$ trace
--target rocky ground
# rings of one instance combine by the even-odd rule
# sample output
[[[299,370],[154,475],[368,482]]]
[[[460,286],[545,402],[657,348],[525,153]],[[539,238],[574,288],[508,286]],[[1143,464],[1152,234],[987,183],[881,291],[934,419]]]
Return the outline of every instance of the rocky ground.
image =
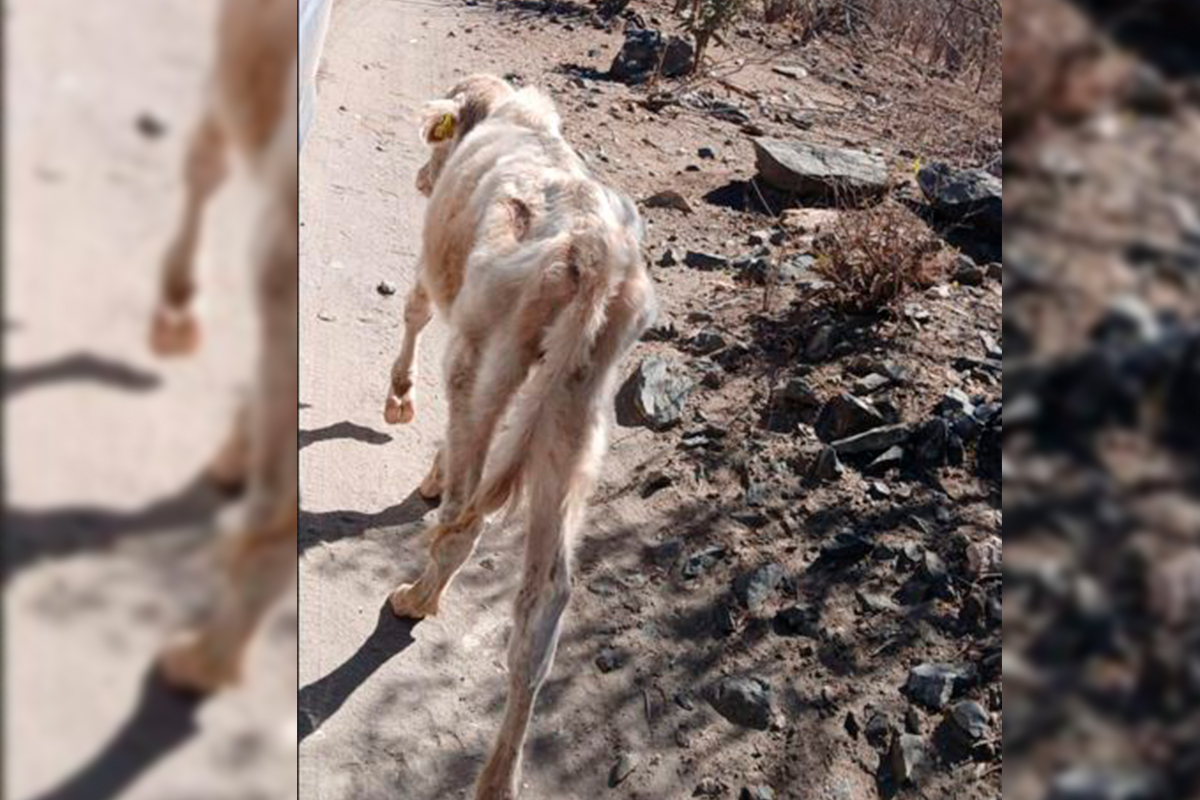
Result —
[[[503,2],[487,7],[470,0],[425,27],[445,53],[435,66],[456,76],[489,70],[548,90],[561,108],[565,134],[601,178],[637,198],[649,226],[647,252],[664,313],[626,366],[610,457],[577,556],[577,584],[555,669],[543,695],[526,754],[529,797],[750,798],[999,797],[1001,771],[1000,613],[1002,292],[999,229],[1000,86],[953,77],[877,43],[832,35],[805,39],[788,27],[746,22],[711,49],[712,74],[694,79],[648,75],[644,64],[689,56],[669,39],[680,24],[665,4],[636,2],[612,21],[574,3]],[[340,722],[322,697],[355,660],[332,672],[302,663],[302,719],[318,730],[302,745],[301,759],[340,769],[361,796],[374,796],[369,770],[405,785],[413,798],[467,796],[502,702],[501,649],[519,553],[510,528],[491,534],[446,605],[471,610],[414,627],[417,643],[383,669],[372,654],[362,684],[404,674],[386,687],[337,689]],[[929,245],[931,270],[909,293],[879,310],[852,312],[835,303],[823,271],[843,222],[861,207],[885,208]],[[347,545],[341,520],[305,514],[301,628],[328,611],[306,611],[305,591],[332,598],[333,565],[378,540]],[[421,738],[385,726],[354,734],[377,719],[349,693],[378,695],[382,709],[419,690]],[[371,108],[341,107],[337,129],[359,114],[365,154],[376,129]],[[327,787],[314,778],[302,796],[347,796]],[[422,658],[441,664],[429,689],[415,689],[429,670]],[[308,497],[321,499],[326,481],[306,477]],[[426,761],[426,742],[441,742],[441,762]],[[461,674],[445,667],[480,646]],[[433,630],[462,634],[434,646]],[[378,136],[379,153],[392,150],[391,136]],[[383,313],[398,322],[398,296]],[[403,536],[404,559],[420,552]],[[469,711],[471,725],[444,722]],[[410,193],[407,173],[395,191]]]
[[[1199,64],[1187,42],[1197,22],[1176,5],[1123,19],[1105,3],[1049,3],[1039,11],[1068,21],[1073,34],[1047,46],[1024,34],[1005,40],[1029,46],[1043,75],[1060,69],[1092,88],[1069,112],[1050,95],[1021,111],[1029,133],[1006,141],[1008,166],[1005,241],[1008,282],[1003,325],[1010,353],[1005,376],[1009,415],[1003,473],[1008,548],[1004,565],[1006,718],[1004,796],[1021,800],[1091,798],[1200,798],[1200,627],[1200,555],[1195,463],[1200,366],[1197,277],[1200,260],[1200,123],[1195,90]],[[1071,57],[1090,43],[1100,43],[1083,59]]]

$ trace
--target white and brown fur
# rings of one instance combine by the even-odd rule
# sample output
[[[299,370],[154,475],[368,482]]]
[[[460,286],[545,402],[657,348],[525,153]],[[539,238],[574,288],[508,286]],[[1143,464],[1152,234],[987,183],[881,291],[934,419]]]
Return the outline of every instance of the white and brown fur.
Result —
[[[199,345],[200,325],[195,309],[195,258],[204,206],[227,177],[231,153],[241,154],[262,193],[252,264],[259,322],[258,355],[250,397],[235,419],[232,432],[209,469],[214,483],[246,490],[241,519],[222,550],[222,585],[215,609],[205,621],[166,649],[159,664],[169,683],[206,693],[238,679],[244,649],[268,606],[284,591],[294,574],[297,513],[297,236],[298,232],[297,101],[298,88],[297,7],[295,0],[225,0],[220,11],[216,60],[206,105],[189,145],[185,169],[186,199],[180,225],[163,262],[159,307],[152,324],[151,347],[162,356],[177,356],[192,352]],[[306,65],[315,72],[315,57]]]
[[[618,363],[654,319],[657,301],[641,255],[642,224],[632,200],[598,183],[562,137],[559,118],[549,98],[535,89],[516,90],[496,77],[478,76],[465,80],[444,99],[431,102],[423,133],[433,150],[416,183],[429,198],[417,283],[408,298],[402,349],[394,367],[384,415],[394,423],[414,418],[413,359],[418,337],[434,305],[452,330],[444,365],[449,404],[447,441],[422,489],[425,495],[441,495],[440,524],[433,530],[429,561],[417,582],[397,587],[389,601],[400,617],[420,618],[436,614],[444,590],[475,548],[486,514],[523,502],[527,509],[524,571],[508,653],[509,689],[503,723],[475,792],[478,800],[508,800],[517,796],[522,748],[538,691],[551,668],[563,613],[571,592],[571,552],[604,453]],[[432,142],[445,114],[455,117],[453,138]]]

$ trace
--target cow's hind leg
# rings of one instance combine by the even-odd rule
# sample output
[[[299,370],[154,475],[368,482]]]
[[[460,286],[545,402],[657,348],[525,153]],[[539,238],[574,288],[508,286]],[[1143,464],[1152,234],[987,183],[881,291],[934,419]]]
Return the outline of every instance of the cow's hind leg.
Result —
[[[482,514],[472,512],[459,516],[466,500],[477,489],[497,424],[512,397],[523,381],[535,357],[535,351],[517,339],[500,336],[495,339],[477,369],[478,358],[460,350],[450,368],[450,415],[447,445],[431,473],[431,479],[441,464],[443,497],[441,523],[434,533],[429,562],[417,582],[399,586],[390,597],[392,608],[397,615],[408,619],[436,615],[440,597],[457,572],[474,551],[484,520]]]
[[[560,623],[571,593],[570,545],[583,515],[593,464],[585,463],[599,458],[594,440],[600,427],[598,423],[582,423],[587,430],[581,438],[579,430],[565,430],[547,435],[535,446],[549,450],[544,457],[533,456],[535,474],[529,477],[529,528],[526,542],[523,581],[515,603],[515,619],[508,652],[509,689],[504,719],[492,752],[477,787],[476,800],[512,800],[517,796],[522,748],[538,692],[551,669],[559,635]],[[575,417],[569,425],[573,428],[587,417]],[[547,440],[556,435],[558,442]]]
[[[196,292],[195,259],[204,207],[225,179],[228,172],[226,136],[215,114],[209,110],[201,120],[189,144],[185,167],[186,189],[185,205],[179,228],[165,256],[162,268],[159,304],[153,319],[151,334],[151,348],[159,355],[168,356],[188,354],[197,348],[200,335],[199,324],[192,301]]]

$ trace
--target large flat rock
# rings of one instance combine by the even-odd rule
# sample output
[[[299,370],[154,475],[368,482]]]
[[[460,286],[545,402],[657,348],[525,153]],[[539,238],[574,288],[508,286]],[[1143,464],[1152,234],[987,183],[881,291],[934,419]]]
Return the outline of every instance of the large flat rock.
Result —
[[[861,151],[807,143],[794,140],[785,140],[762,137],[754,140],[757,170],[764,181],[776,189],[801,195],[835,195],[842,193],[857,195],[882,193],[888,186],[888,168],[882,157]]]

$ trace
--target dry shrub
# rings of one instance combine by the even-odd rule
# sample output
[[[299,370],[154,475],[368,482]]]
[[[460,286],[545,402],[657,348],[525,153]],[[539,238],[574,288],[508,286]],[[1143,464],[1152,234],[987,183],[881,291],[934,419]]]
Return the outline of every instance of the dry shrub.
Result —
[[[897,202],[889,199],[867,209],[844,211],[833,225],[816,243],[817,257],[814,271],[827,283],[818,292],[818,300],[839,310],[852,313],[877,313],[893,306],[916,290],[931,285],[944,270],[948,256],[942,243],[934,237],[924,223]]]
[[[955,75],[975,74],[979,85],[999,78],[1002,47],[1002,23],[1001,0],[763,0],[763,15],[767,22],[790,20],[800,29],[805,40],[816,36],[846,36],[864,40],[882,40],[893,50],[907,49],[913,57],[942,68]]]

